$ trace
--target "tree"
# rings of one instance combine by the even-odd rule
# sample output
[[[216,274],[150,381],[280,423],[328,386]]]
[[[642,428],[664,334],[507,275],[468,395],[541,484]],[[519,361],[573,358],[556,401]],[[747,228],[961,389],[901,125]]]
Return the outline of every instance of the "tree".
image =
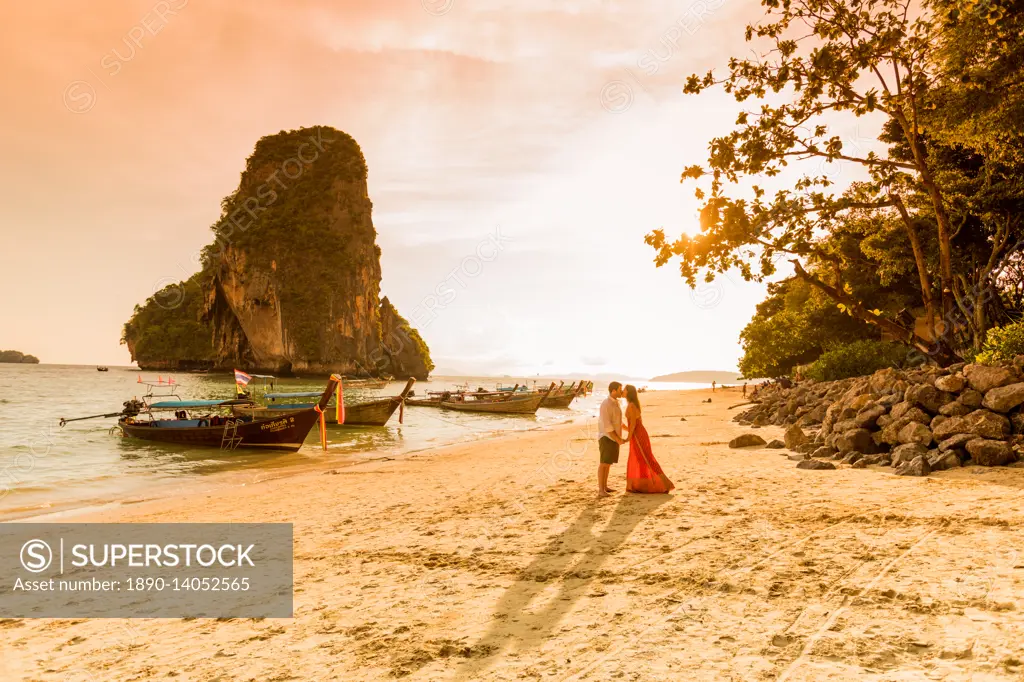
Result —
[[[740,338],[745,352],[738,366],[745,377],[775,377],[789,375],[795,367],[813,362],[832,345],[867,339],[877,339],[879,334],[876,328],[843,312],[824,294],[799,278],[791,278],[770,284],[768,297],[758,305],[754,316],[741,333]]]
[[[930,0],[929,6],[934,14],[934,61],[938,76],[933,96],[943,102],[929,112],[923,123],[931,133],[948,144],[964,146],[1002,163],[1021,163],[1024,159],[1024,0]]]
[[[947,362],[956,358],[946,342],[937,345],[915,332],[913,320],[883,314],[844,290],[821,279],[804,265],[809,261],[829,264],[841,285],[851,263],[836,260],[821,238],[847,220],[876,219],[900,226],[912,254],[919,298],[935,338],[954,309],[953,237],[956,232],[923,121],[936,75],[932,60],[933,26],[930,15],[912,18],[911,0],[763,0],[767,21],[746,27],[746,40],[763,39],[772,45],[764,60],[731,58],[728,75],[719,80],[712,72],[689,78],[684,91],[695,94],[720,84],[741,103],[753,97],[763,100],[770,92],[791,95],[790,101],[779,104],[762,103],[759,110],[740,113],[734,132],[711,141],[707,167],[689,166],[682,175],[683,181],[710,177],[710,188],[695,190],[702,202],[700,234],[670,241],[660,229],[646,236],[659,266],[678,256],[682,274],[692,286],[699,274],[709,281],[717,274],[736,267],[745,279],[761,280],[774,274],[780,257],[790,258],[797,276],[814,285],[859,318]],[[869,179],[836,194],[828,177],[809,172],[771,197],[756,183],[746,198],[734,198],[743,177],[778,176],[791,162],[809,159],[851,162],[864,168]],[[889,141],[905,150],[903,156],[849,153],[830,127],[840,114],[884,114]]]

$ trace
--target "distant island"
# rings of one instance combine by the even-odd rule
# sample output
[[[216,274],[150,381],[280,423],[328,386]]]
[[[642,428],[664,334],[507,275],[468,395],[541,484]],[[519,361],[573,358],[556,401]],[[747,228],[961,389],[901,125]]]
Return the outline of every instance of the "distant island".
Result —
[[[31,364],[39,364],[39,359],[33,355],[25,354],[21,352],[13,350],[0,351],[0,363]]]
[[[739,372],[715,371],[686,371],[653,377],[650,381],[678,382],[697,383],[710,383],[713,381],[719,383],[731,383],[743,380]]]

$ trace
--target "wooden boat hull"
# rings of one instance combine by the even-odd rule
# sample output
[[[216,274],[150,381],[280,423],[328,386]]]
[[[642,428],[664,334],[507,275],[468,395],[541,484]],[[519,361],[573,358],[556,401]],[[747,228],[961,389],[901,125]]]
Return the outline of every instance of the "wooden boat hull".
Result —
[[[184,420],[137,420],[133,417],[123,417],[117,422],[123,436],[156,442],[199,447],[215,447],[225,451],[243,448],[289,451],[297,451],[302,445],[309,432],[319,420],[320,414],[327,406],[337,386],[339,377],[332,375],[318,403],[293,414],[286,414],[264,419],[251,419],[237,418],[226,424],[210,425],[207,418]]]
[[[345,404],[345,422],[342,426],[385,426],[415,383],[415,379],[410,378],[401,394],[395,396],[354,404]],[[300,412],[308,408],[279,406],[257,406],[237,406],[231,409],[236,416],[246,416],[254,418],[268,418]],[[329,407],[324,411],[325,421],[328,424],[338,425],[335,407]]]
[[[571,403],[575,398],[577,394],[573,393],[568,395],[553,395],[546,398],[541,402],[541,407],[548,408],[563,409],[569,407]]]
[[[269,418],[237,423],[235,429],[229,425],[182,427],[157,426],[147,422],[131,423],[123,418],[118,423],[124,436],[155,442],[226,449],[251,448],[296,452],[302,445],[306,437],[318,420],[318,415],[312,407],[292,414],[282,414]]]
[[[385,426],[402,402],[400,398],[394,397],[345,406],[345,426]],[[284,415],[290,415],[301,412],[304,408],[285,407],[239,406],[231,409],[236,416],[247,416],[258,419],[271,418]],[[328,407],[325,411],[325,420],[327,424],[337,425],[337,416],[334,407]]]
[[[440,407],[440,398],[424,398],[422,399],[407,399],[406,404],[410,406],[429,407]]]
[[[519,399],[490,401],[486,400],[450,401],[440,400],[440,408],[460,411],[499,414],[535,414],[546,395],[537,394],[526,398]]]

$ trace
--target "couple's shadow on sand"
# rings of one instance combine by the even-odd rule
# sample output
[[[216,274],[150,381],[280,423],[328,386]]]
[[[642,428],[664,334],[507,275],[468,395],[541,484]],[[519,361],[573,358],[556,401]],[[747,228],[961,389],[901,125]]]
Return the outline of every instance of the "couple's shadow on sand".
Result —
[[[521,652],[534,647],[547,639],[580,598],[584,597],[606,562],[625,541],[643,519],[672,498],[669,494],[638,495],[622,494],[609,518],[602,510],[604,505],[587,504],[567,528],[553,537],[520,574],[517,581],[506,590],[491,616],[488,631],[470,647],[471,651],[486,652],[486,658],[471,658],[460,665],[457,678],[469,679],[495,664],[503,652],[511,646]],[[546,595],[547,603],[533,611],[529,607],[542,595]],[[557,592],[550,597],[551,582],[558,582]],[[607,521],[597,533],[593,531],[606,517]]]

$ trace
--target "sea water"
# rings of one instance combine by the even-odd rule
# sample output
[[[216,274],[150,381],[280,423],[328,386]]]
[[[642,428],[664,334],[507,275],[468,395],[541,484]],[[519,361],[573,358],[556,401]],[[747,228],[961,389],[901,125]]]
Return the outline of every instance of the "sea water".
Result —
[[[183,399],[228,399],[234,397],[234,378],[228,374],[163,374],[111,366],[107,372],[98,372],[94,366],[0,364],[0,519],[24,518],[172,495],[201,485],[246,484],[310,467],[344,465],[381,457],[397,458],[449,444],[490,437],[507,432],[544,428],[595,415],[604,390],[574,401],[570,409],[540,409],[535,416],[491,415],[406,406],[402,424],[397,411],[385,427],[327,427],[328,450],[323,452],[315,426],[298,453],[277,453],[242,449],[232,451],[161,444],[121,437],[113,417],[58,424],[60,419],[121,411],[123,401],[146,394],[148,388],[137,381],[173,377],[176,394]],[[516,378],[474,377],[433,377],[427,382],[417,382],[414,389],[419,398],[431,390],[450,390],[459,385],[492,390],[499,384],[514,386]],[[346,403],[398,394],[405,382],[393,381],[384,389],[346,389]],[[276,379],[277,392],[321,390],[327,381],[311,379]],[[528,385],[546,386],[549,380],[530,378]]]

